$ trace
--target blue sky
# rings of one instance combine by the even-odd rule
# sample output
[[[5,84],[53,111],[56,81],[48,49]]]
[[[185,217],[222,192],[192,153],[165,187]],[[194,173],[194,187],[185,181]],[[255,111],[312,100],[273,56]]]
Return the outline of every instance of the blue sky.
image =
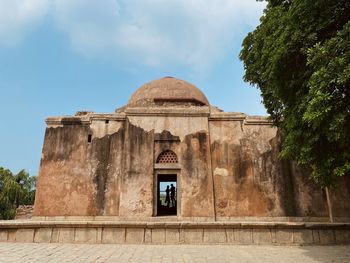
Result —
[[[265,4],[253,0],[60,0],[0,0],[0,111],[2,116],[0,132],[0,165],[17,172],[21,169],[27,169],[33,176],[38,173],[45,128],[44,119],[49,116],[71,115],[80,110],[89,110],[97,112],[112,112],[117,108],[123,106],[134,91],[140,86],[148,81],[166,76],[172,76],[189,81],[201,89],[209,99],[210,103],[226,111],[243,112],[252,115],[266,115],[258,90],[243,81],[243,66],[238,57],[242,41],[246,34],[257,26]]]

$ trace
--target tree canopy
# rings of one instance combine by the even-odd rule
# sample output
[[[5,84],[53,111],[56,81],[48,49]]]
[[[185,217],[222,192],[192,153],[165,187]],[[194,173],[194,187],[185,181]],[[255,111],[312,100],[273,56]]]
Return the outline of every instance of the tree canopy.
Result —
[[[36,177],[29,175],[25,170],[21,170],[18,174],[13,174],[10,170],[0,167],[0,219],[13,219],[16,214],[16,208],[20,205],[30,205],[34,204],[35,194],[35,187]]]
[[[313,170],[312,176],[314,180],[322,186],[330,186],[335,185],[339,177],[349,174],[350,170],[350,1],[346,0],[267,0],[268,4],[260,21],[260,25],[244,39],[240,57],[244,64],[245,70],[244,79],[258,88],[261,92],[264,104],[274,123],[281,129],[283,136],[281,156],[295,159],[299,164],[311,166]]]

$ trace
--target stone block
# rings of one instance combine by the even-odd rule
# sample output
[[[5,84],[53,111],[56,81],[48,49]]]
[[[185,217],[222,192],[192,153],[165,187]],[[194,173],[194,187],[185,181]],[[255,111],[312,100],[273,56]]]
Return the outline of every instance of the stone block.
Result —
[[[226,233],[227,243],[235,243],[234,229],[227,228],[229,229],[225,229]]]
[[[241,244],[251,244],[253,243],[252,230],[253,229],[235,229],[234,232],[235,239],[236,243]]]
[[[58,242],[61,243],[73,243],[75,234],[74,236],[75,229],[73,228],[59,228]]]
[[[319,231],[317,230],[312,230],[313,240],[313,244],[320,244],[320,240]]]
[[[49,242],[54,243],[58,243],[59,241],[59,228],[56,228],[56,227],[52,229],[52,232],[51,241]]]
[[[143,228],[127,228],[126,231],[126,243],[137,244],[143,243],[144,241],[144,235],[145,229]]]
[[[24,229],[17,229],[16,234],[16,242],[21,242],[32,243],[34,240],[34,229],[28,229],[22,228]]]
[[[75,231],[75,237],[74,241],[78,243],[96,243],[97,241],[97,229],[95,228],[76,228]]]
[[[15,242],[16,240],[16,235],[17,229],[9,229],[8,232],[8,237],[7,241],[11,242]]]
[[[226,233],[225,229],[212,229],[208,228],[210,229],[204,229],[204,243],[212,243],[210,244],[225,243],[226,241]]]
[[[203,241],[203,229],[184,229],[184,242],[187,243],[191,243],[189,244],[196,243],[202,243]]]
[[[102,243],[109,244],[120,244],[125,243],[125,228],[105,228],[103,229],[102,238]]]
[[[152,243],[152,229],[148,228],[146,228],[145,231],[145,241],[143,242],[148,243]]]
[[[254,229],[253,232],[253,243],[258,244],[271,244],[272,242],[272,237],[271,230],[269,229]]]
[[[49,243],[51,242],[52,232],[52,228],[39,228],[35,230],[34,238],[34,242],[37,243]]]
[[[285,229],[281,230],[282,229],[276,229],[275,234],[275,238],[274,242],[278,244],[292,244],[293,242],[293,230],[289,229]]]
[[[313,242],[313,235],[312,230],[306,229],[295,229],[293,232],[293,243],[296,244],[302,245],[307,244],[312,244]]]
[[[1,229],[0,232],[0,242],[6,242],[7,240],[8,235],[8,231],[3,229]]]
[[[179,229],[166,229],[166,243],[168,243],[175,244],[180,242],[180,233]]]
[[[152,229],[152,243],[158,244],[162,244],[165,243],[166,239],[165,229],[160,229],[154,228],[156,229]]]
[[[185,243],[185,230],[181,228],[180,230],[179,228],[179,242],[181,243]]]
[[[336,243],[334,231],[332,230],[325,230],[321,229],[323,230],[319,230],[320,243],[325,245],[328,244],[334,244]]]
[[[96,227],[96,233],[97,231],[96,236],[96,243],[102,243],[102,231],[103,233],[102,227],[98,227],[97,229]]]
[[[65,216],[50,216],[45,218],[47,219],[45,220],[50,221],[64,221],[68,220],[69,222],[69,219]]]
[[[71,221],[81,221],[83,222],[90,221],[94,220],[94,217],[92,216],[67,216],[65,217],[64,218],[64,219],[61,218],[63,217],[58,217],[58,220],[65,220],[66,222],[66,220]]]
[[[335,230],[335,235],[336,243],[339,244],[350,244],[350,229],[345,229],[343,230]]]

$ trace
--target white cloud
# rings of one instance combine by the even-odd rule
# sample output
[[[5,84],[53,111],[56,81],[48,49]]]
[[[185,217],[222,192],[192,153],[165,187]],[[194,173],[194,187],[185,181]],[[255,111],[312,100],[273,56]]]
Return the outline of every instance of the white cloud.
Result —
[[[7,45],[11,45],[20,41],[25,34],[30,30],[34,28],[42,19],[47,13],[49,9],[49,0],[0,0],[0,44]]]
[[[244,27],[256,24],[265,4],[250,0],[104,0],[50,0],[54,3],[49,11],[56,22],[59,29],[67,34],[75,50],[89,57],[106,56],[132,63],[145,64],[155,66],[183,65],[188,66],[195,70],[201,70],[211,66],[225,54]],[[0,4],[6,1],[14,4],[2,4],[8,6],[26,9],[26,15],[23,19],[20,15],[14,17],[14,29],[20,31],[21,26],[26,27],[26,22],[38,20],[43,14],[49,0],[0,0]],[[11,18],[5,18],[5,24],[9,22]],[[0,27],[0,41],[2,31]]]

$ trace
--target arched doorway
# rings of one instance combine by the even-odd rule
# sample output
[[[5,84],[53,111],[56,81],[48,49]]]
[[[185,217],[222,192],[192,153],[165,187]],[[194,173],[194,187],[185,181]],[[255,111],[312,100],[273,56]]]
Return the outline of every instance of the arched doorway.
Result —
[[[161,153],[156,160],[155,167],[155,192],[154,196],[156,201],[155,200],[155,204],[154,215],[159,216],[174,216],[179,215],[179,198],[180,194],[179,187],[179,180],[180,168],[178,163],[178,159],[175,153],[170,150],[166,150]]]

